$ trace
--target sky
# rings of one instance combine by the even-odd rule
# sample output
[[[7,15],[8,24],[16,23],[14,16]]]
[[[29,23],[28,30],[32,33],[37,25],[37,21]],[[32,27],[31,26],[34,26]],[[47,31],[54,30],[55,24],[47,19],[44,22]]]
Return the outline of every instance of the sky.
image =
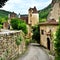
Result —
[[[13,12],[13,11],[18,14],[18,13],[23,14],[28,14],[28,10],[30,7],[34,8],[32,7],[36,6],[37,10],[40,10],[46,7],[50,4],[52,0],[9,0],[9,2],[8,0],[2,8],[0,8],[1,9]]]

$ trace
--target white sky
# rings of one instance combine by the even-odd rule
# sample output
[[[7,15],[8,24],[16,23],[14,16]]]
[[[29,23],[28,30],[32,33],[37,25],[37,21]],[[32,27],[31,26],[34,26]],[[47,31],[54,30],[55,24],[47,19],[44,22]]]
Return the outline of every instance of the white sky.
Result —
[[[28,13],[28,9],[31,7],[32,7],[36,6],[38,10],[40,10],[44,8],[50,4],[52,0],[8,0],[10,1],[6,2],[5,6],[2,7],[4,8],[0,8],[1,9],[2,9],[13,12],[14,10],[15,13],[26,14]]]

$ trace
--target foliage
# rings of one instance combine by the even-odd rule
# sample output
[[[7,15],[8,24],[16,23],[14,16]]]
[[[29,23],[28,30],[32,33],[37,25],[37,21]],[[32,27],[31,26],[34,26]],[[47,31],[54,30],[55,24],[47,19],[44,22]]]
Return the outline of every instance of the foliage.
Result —
[[[48,15],[51,10],[51,3],[49,6],[39,12],[39,18],[40,22],[44,22],[41,20],[46,19],[43,21],[46,21]]]
[[[16,44],[19,45],[21,44],[22,38],[20,37],[18,37],[16,41]]]
[[[11,19],[11,25],[14,30],[18,29],[18,19]]]
[[[1,28],[4,26],[0,25],[0,29]]]
[[[31,40],[27,39],[25,41],[26,46],[29,45],[30,41]]]
[[[19,23],[18,28],[18,30],[22,30],[26,35],[27,33],[27,27],[25,23]]]
[[[0,6],[1,8],[4,4],[5,6],[5,3],[9,0],[0,0]]]
[[[3,26],[3,23],[6,22],[7,22],[8,18],[8,17],[1,18],[0,16],[0,28],[4,27]]]
[[[47,19],[42,19],[38,22],[42,23],[40,22],[45,22],[46,20]]]
[[[40,30],[39,32],[39,26],[37,25],[33,27],[33,34],[32,39],[37,41],[39,44],[40,36],[40,32],[39,34]]]
[[[60,21],[59,21],[59,26],[56,32],[56,37],[54,41],[55,51],[56,52],[56,60],[60,60]],[[59,19],[60,20],[60,19]]]
[[[26,24],[23,20],[16,18],[11,20],[11,25],[14,30],[22,30],[26,35],[27,33],[27,28]]]

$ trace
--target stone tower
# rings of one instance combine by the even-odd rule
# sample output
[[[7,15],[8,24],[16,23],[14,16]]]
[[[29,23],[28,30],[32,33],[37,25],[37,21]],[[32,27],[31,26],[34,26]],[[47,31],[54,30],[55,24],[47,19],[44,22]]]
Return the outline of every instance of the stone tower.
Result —
[[[52,4],[53,4],[52,8],[47,18],[48,20],[53,19],[54,19],[58,22],[59,21],[60,13],[60,0],[52,0]]]
[[[34,8],[30,8],[28,11],[28,24],[30,24],[32,26],[36,25],[37,23],[38,25],[39,19],[39,15],[37,10],[35,6]]]

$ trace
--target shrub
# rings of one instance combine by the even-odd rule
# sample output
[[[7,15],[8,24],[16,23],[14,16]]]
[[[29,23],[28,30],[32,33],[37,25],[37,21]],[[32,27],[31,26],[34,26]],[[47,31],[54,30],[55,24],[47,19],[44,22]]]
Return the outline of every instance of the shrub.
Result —
[[[60,20],[59,22],[59,26],[56,32],[56,37],[54,41],[54,45],[56,54],[56,59],[54,60],[60,60]]]
[[[26,35],[27,33],[27,28],[26,24],[23,20],[15,18],[16,19],[12,19],[11,21],[11,25],[14,30],[22,30]]]
[[[0,28],[2,28],[2,25],[0,25]]]
[[[27,39],[25,41],[26,46],[29,45],[30,41],[31,40]]]
[[[18,29],[18,19],[11,19],[11,25],[14,30]]]
[[[33,27],[33,33],[32,40],[37,41],[39,44],[40,42],[40,32],[39,34],[40,30],[39,32],[39,26],[37,25]]]

